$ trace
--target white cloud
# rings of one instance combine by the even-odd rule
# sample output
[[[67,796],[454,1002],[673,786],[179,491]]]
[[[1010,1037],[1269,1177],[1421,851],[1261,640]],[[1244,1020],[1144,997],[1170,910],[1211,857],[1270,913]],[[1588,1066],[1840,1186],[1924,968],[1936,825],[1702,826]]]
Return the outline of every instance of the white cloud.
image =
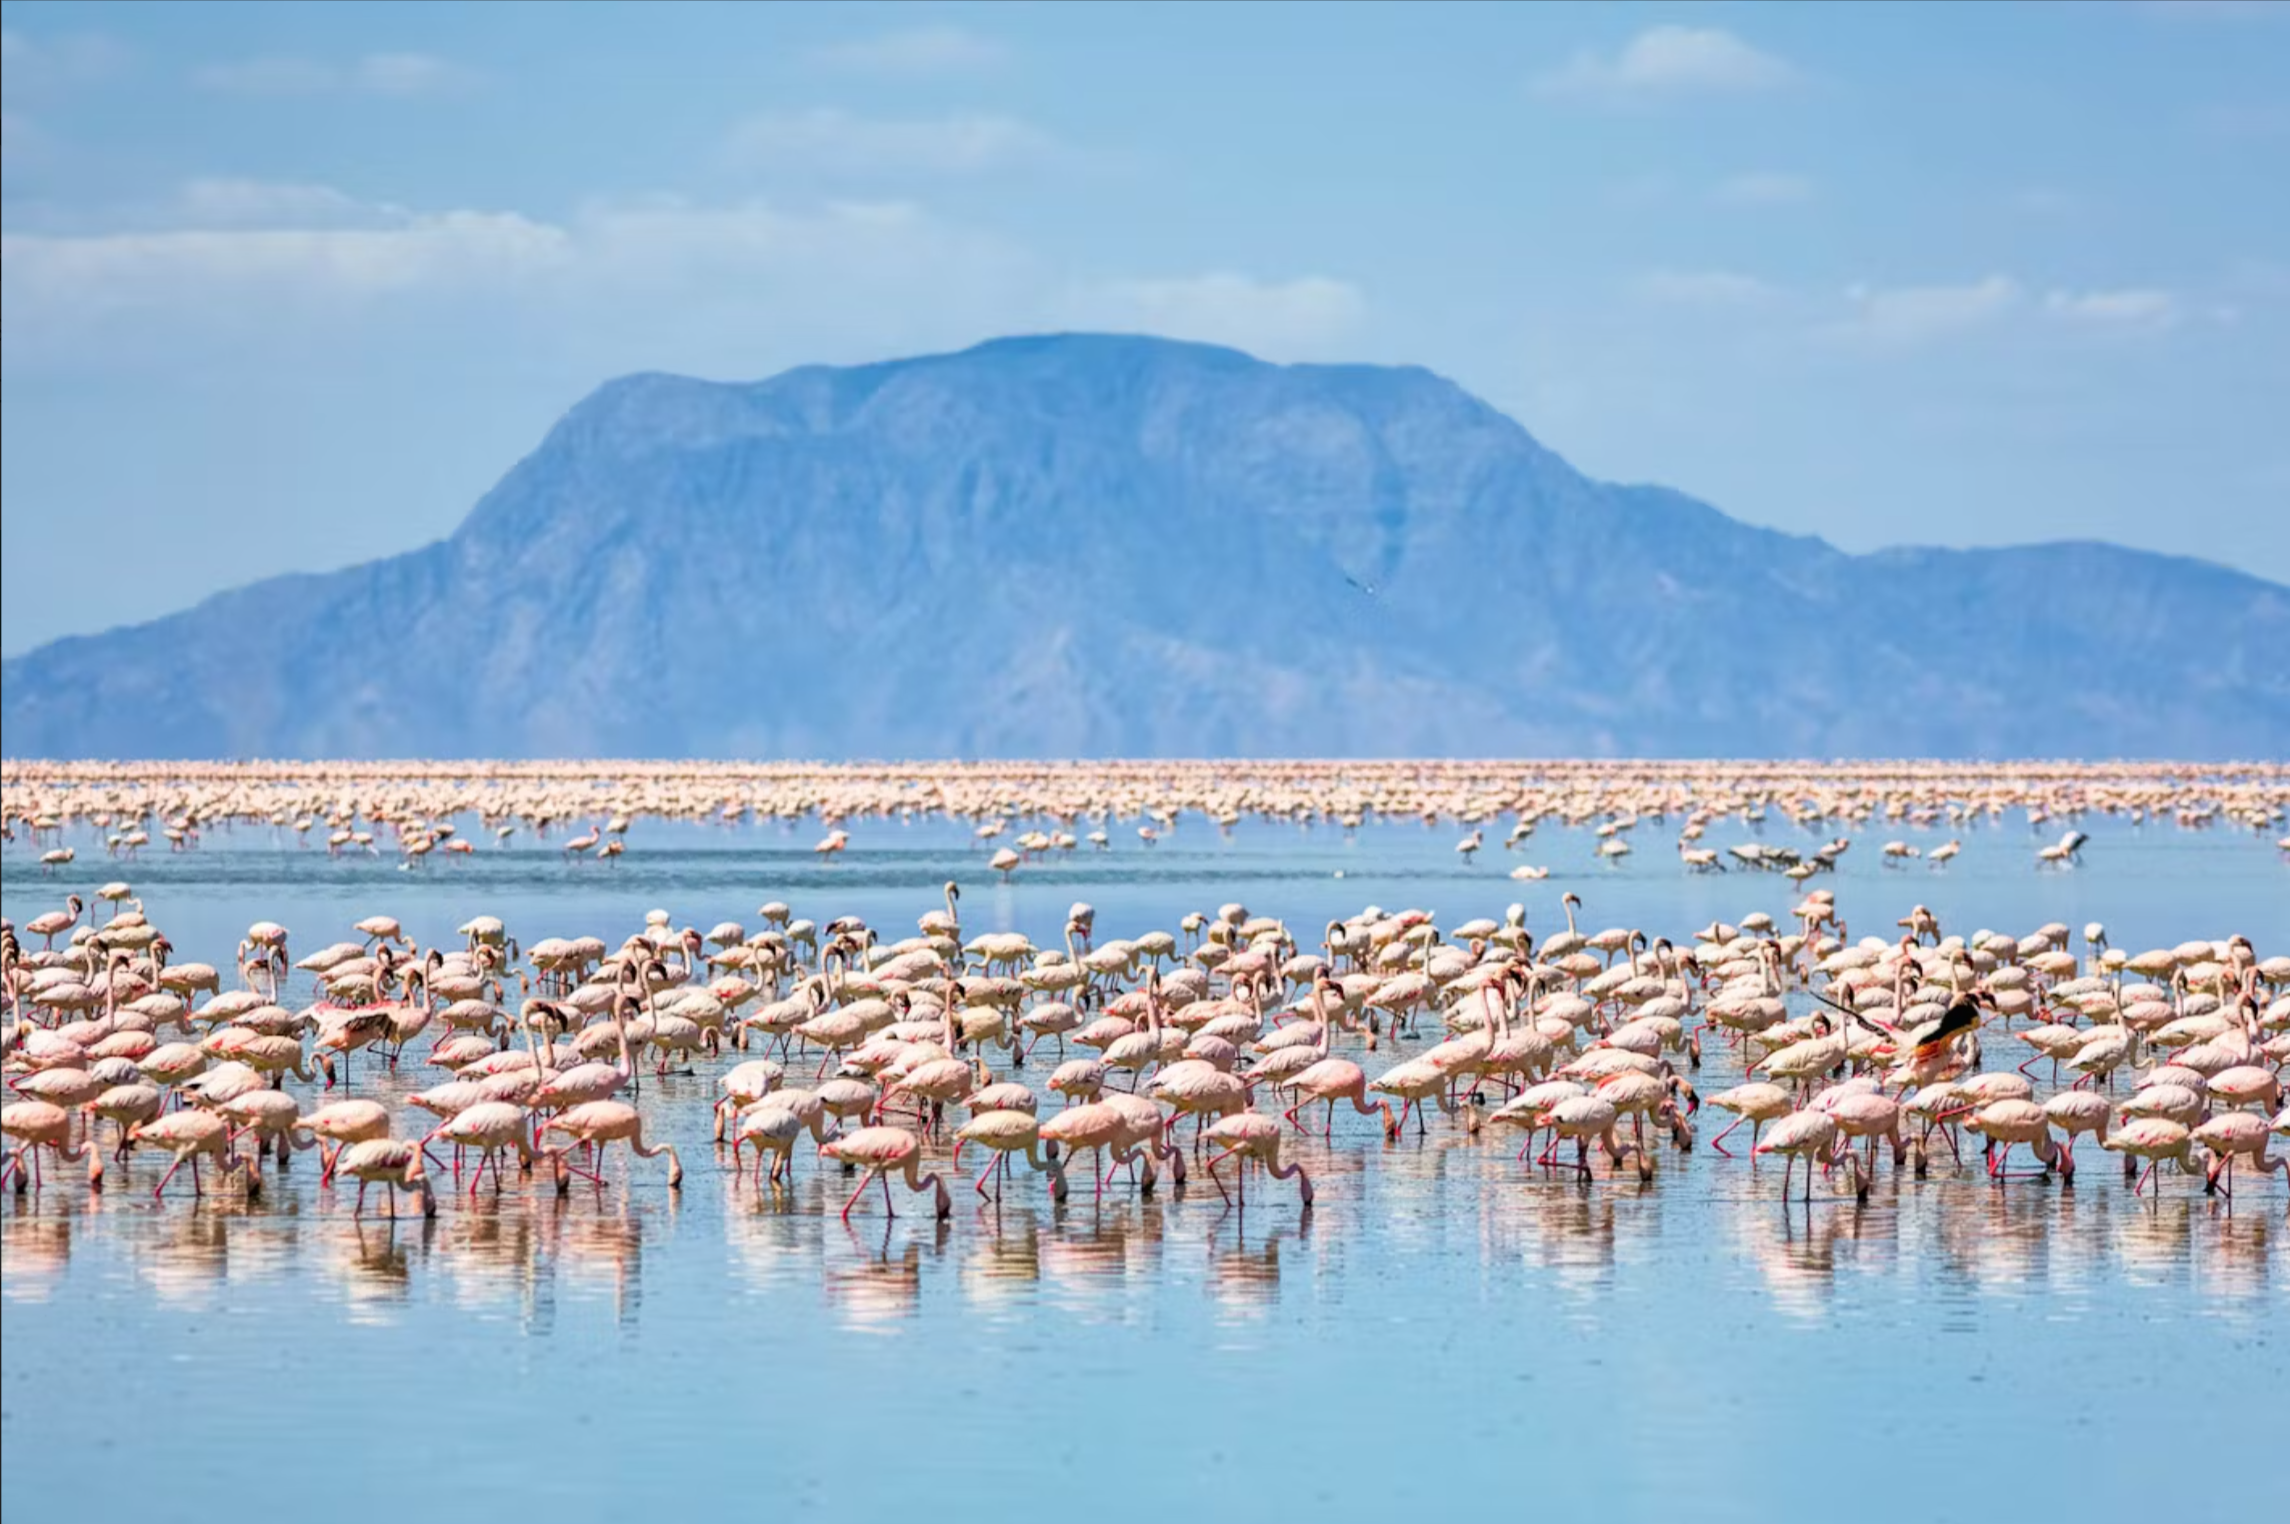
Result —
[[[256,95],[322,94],[338,87],[339,73],[329,66],[310,59],[274,56],[254,58],[204,66],[194,71],[193,80],[200,88],[226,93]]]
[[[1612,56],[1593,50],[1580,51],[1563,67],[1536,77],[1536,91],[1550,97],[1626,104],[1697,95],[1746,94],[1774,89],[1793,81],[1796,72],[1784,60],[1760,50],[1724,29],[1660,25],[1637,34]]]
[[[1341,280],[1313,275],[1286,281],[1266,281],[1228,271],[1190,277],[1116,280],[1078,286],[1065,300],[1067,320],[1084,327],[1099,327],[1224,343],[1277,358],[1326,352],[1356,332],[1366,313],[1366,299],[1356,286]]]
[[[670,198],[592,204],[557,222],[501,211],[418,211],[361,202],[325,186],[213,180],[187,185],[169,205],[175,223],[157,231],[9,234],[0,239],[0,277],[10,318],[9,365],[100,364],[105,354],[147,354],[194,333],[288,338],[305,326],[279,317],[349,320],[381,303],[410,322],[418,311],[465,311],[560,348],[599,353],[599,367],[657,364],[727,374],[751,374],[758,347],[830,356],[865,349],[925,347],[1047,327],[1101,327],[1220,341],[1283,357],[1326,352],[1358,327],[1366,304],[1356,286],[1323,275],[1276,281],[1232,273],[1113,279],[1061,270],[1001,236],[947,222],[905,202],[842,202],[793,211],[759,202],[706,205]]]
[[[1051,138],[1023,121],[1000,115],[962,112],[931,119],[871,119],[833,108],[816,108],[804,111],[758,115],[740,124],[731,135],[728,151],[735,162],[754,168],[793,170],[832,174],[874,174],[889,173],[970,174],[1005,164],[1045,158],[1056,152]]]
[[[75,33],[36,37],[16,29],[0,29],[0,70],[12,90],[59,89],[93,82],[119,72],[128,63],[126,51],[114,39],[99,33]]]
[[[1882,286],[1855,284],[1836,294],[1797,290],[1734,271],[1713,269],[1696,271],[1657,270],[1635,278],[1629,289],[1642,300],[1667,306],[1717,312],[1759,310],[1762,322],[1778,319],[1815,336],[1874,350],[1910,349],[1968,335],[2004,323],[2039,318],[2061,325],[2122,332],[2163,330],[2195,315],[2221,323],[2234,321],[2214,308],[2190,307],[2180,295],[2160,288],[2122,288],[2079,291],[2055,287],[2037,291],[2001,272],[1968,282]]]
[[[913,76],[976,72],[996,67],[1007,59],[1007,49],[998,42],[954,26],[933,26],[908,29],[816,47],[805,55],[810,61],[831,68],[874,74]]]
[[[2037,217],[2062,217],[2075,215],[2084,209],[2084,199],[2076,193],[2057,186],[2037,185],[2021,188],[2009,197],[2012,208],[2026,215]]]
[[[1802,203],[1813,199],[1815,188],[1811,180],[1801,175],[1779,172],[1750,172],[1729,177],[1712,188],[1711,199],[1722,205],[1745,207],[1776,206]]]
[[[25,312],[34,335],[118,312],[160,310],[240,297],[262,304],[289,297],[361,298],[435,285],[519,278],[561,265],[570,254],[565,230],[511,212],[453,211],[403,216],[395,225],[357,228],[327,227],[188,228],[88,235],[0,234],[0,266],[13,312]],[[25,334],[27,322],[17,321],[12,329]]]
[[[434,93],[458,88],[468,81],[468,75],[459,66],[431,55],[409,52],[367,54],[353,66],[350,76],[355,88],[373,94],[406,96]]]
[[[403,226],[409,217],[400,207],[362,202],[326,185],[230,178],[201,178],[185,183],[167,206],[174,220],[195,228],[329,228],[347,226]]]
[[[2057,288],[2046,293],[2043,304],[2046,314],[2059,319],[2089,325],[2122,328],[2166,328],[2174,325],[2181,315],[2179,301],[2172,292],[2150,287],[2076,292]]]
[[[1774,286],[1753,276],[1730,271],[1710,270],[1702,271],[1655,271],[1639,278],[1635,288],[1642,297],[1660,303],[1685,306],[1726,308],[1747,306],[1771,300],[1780,294]]]
[[[1880,347],[1907,348],[1954,337],[1986,327],[2018,309],[2025,295],[2018,281],[1996,273],[1972,283],[1890,287],[1852,286],[1844,294],[1851,309],[1849,317],[1830,326],[1831,335]]]
[[[347,94],[404,97],[451,92],[473,82],[471,72],[447,60],[415,51],[370,53],[344,64],[297,56],[266,56],[205,66],[195,71],[192,80],[202,88],[223,93],[276,96]]]

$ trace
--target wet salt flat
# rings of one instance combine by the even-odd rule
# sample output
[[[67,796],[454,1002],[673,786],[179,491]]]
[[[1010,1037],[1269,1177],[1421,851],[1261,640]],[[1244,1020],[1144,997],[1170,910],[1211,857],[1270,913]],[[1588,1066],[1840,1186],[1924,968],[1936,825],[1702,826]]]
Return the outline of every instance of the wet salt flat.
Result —
[[[1592,1183],[1515,1161],[1515,1133],[1469,1137],[1447,1116],[1393,1144],[1363,1115],[1291,1148],[1318,1186],[1315,1209],[1260,1175],[1236,1211],[1205,1180],[1053,1205],[1022,1169],[995,1210],[958,1182],[951,1221],[901,1190],[894,1221],[871,1193],[846,1225],[836,1215],[853,1178],[799,1145],[792,1189],[758,1194],[709,1148],[715,1062],[641,1082],[647,1126],[683,1149],[688,1179],[672,1194],[656,1164],[565,1195],[515,1179],[500,1198],[442,1190],[437,1220],[350,1219],[351,1188],[320,1189],[311,1154],[249,1204],[232,1191],[150,1202],[159,1163],[144,1155],[94,1198],[69,1166],[0,1210],[2,1506],[27,1518],[209,1519],[284,1506],[325,1519],[477,1516],[516,1506],[563,1519],[616,1519],[732,1503],[766,1515],[966,1518],[1079,1509],[1093,1519],[1385,1516],[1437,1509],[1602,1517],[1952,1519],[2039,1508],[2045,1517],[2133,1518],[2168,1480],[2171,1518],[2253,1518],[2280,1505],[2280,1396],[2290,1272],[2282,1177],[2251,1184],[2233,1209],[2176,1172],[2136,1199],[2112,1156],[2090,1147],[2076,1180],[1988,1182],[1974,1153],[1919,1180],[1883,1169],[1865,1206],[1818,1188],[1810,1204],[1781,1201],[1779,1164],[1709,1151],[1664,1152],[1652,1185],[1601,1164]],[[899,936],[958,878],[965,934],[1014,928],[1051,947],[1071,901],[1093,902],[1101,941],[1236,900],[1316,941],[1316,927],[1368,905],[1425,907],[1447,925],[1522,902],[1537,938],[1564,927],[1559,894],[1579,893],[1583,928],[1632,925],[1682,942],[1710,920],[1785,913],[1800,891],[1774,874],[1685,875],[1666,851],[1602,867],[1592,834],[1546,826],[1532,842],[1548,881],[1513,883],[1499,848],[1460,863],[1453,829],[1374,824],[1354,834],[1245,820],[1227,835],[1192,817],[1160,845],[1030,863],[1001,885],[961,823],[867,821],[840,862],[815,862],[816,821],[725,829],[640,819],[618,863],[568,862],[547,842],[399,871],[393,857],[332,859],[261,827],[213,829],[198,851],[113,863],[88,831],[69,877],[44,877],[30,845],[7,847],[0,910],[18,924],[105,877],[128,878],[178,953],[222,966],[252,920],[278,919],[311,948],[384,911],[426,946],[483,912],[520,934],[627,936],[654,906],[701,928],[779,898],[817,920],[851,914]],[[2125,948],[2246,934],[2263,958],[2290,950],[2290,871],[2268,839],[2092,819],[2082,867],[2039,872],[2033,851],[2057,832],[1982,825],[1947,870],[1884,867],[1866,833],[1828,876],[1850,935],[1883,934],[1916,902],[1953,934],[2101,921]],[[396,1080],[357,1055],[356,1092],[393,1099],[441,1077],[410,1062]],[[1695,1082],[1706,1095],[1741,1079],[1739,1060],[1714,1040]],[[1362,1059],[1371,1074],[1436,1039],[1424,1036]],[[1827,836],[1769,824],[1762,838],[1811,848]],[[1987,1067],[2017,1065],[2025,1049],[1991,1036]]]

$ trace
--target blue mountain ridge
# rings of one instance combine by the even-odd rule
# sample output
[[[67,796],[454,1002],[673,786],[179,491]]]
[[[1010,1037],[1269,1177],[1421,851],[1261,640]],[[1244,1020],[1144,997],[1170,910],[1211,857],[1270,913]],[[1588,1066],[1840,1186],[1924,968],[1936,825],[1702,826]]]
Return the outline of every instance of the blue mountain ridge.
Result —
[[[809,366],[746,385],[646,373],[610,382],[573,408],[444,541],[335,573],[271,578],[142,625],[53,642],[0,664],[0,750],[12,757],[1041,757],[1211,755],[2283,756],[2290,738],[2290,589],[2204,562],[2089,543],[1848,555],[1819,540],[1746,526],[1677,491],[1590,481],[1485,402],[1419,367],[1267,364],[1230,349],[1143,337],[1073,334],[995,340],[962,352],[844,368]]]

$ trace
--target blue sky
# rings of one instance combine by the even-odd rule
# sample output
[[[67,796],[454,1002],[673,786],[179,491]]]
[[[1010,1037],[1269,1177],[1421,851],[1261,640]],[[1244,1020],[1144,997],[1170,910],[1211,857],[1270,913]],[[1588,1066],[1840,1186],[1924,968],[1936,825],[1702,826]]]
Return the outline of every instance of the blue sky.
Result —
[[[646,368],[746,379],[811,360],[858,361],[1054,327],[1147,330],[1231,342],[1273,358],[1415,361],[1456,377],[1596,476],[1673,483],[1744,518],[1862,548],[2096,536],[2290,574],[2290,5],[2166,3],[1957,6],[519,6],[3,4],[1,647],[154,615],[264,573],[348,564],[442,535],[559,414],[606,376]]]

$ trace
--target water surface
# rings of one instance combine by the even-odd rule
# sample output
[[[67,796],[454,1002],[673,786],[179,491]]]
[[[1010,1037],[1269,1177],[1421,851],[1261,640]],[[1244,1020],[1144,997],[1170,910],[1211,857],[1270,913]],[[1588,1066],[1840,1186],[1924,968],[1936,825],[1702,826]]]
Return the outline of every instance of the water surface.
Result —
[[[150,1203],[151,1160],[97,1198],[73,1181],[0,1208],[2,1502],[11,1518],[202,1520],[285,1507],[319,1519],[466,1518],[519,1506],[575,1521],[734,1505],[767,1515],[962,1518],[1081,1509],[1097,1520],[1591,1511],[1595,1517],[1945,1519],[2040,1508],[2045,1516],[2118,1519],[2184,1466],[2192,1517],[2255,1517],[2281,1494],[2259,1415],[2275,1426],[2290,1288],[2280,1177],[2229,1210],[2178,1176],[2140,1202],[2094,1149],[2077,1183],[1988,1184],[1975,1168],[1879,1183],[1870,1202],[1783,1203],[1777,1167],[1708,1153],[1664,1157],[1656,1183],[1547,1175],[1444,1121],[1393,1146],[1360,1117],[1297,1152],[1320,1188],[1315,1211],[1266,1180],[1234,1211],[1204,1182],[1142,1200],[1128,1183],[1055,1209],[1023,1175],[997,1211],[960,1186],[953,1221],[934,1224],[918,1197],[837,1220],[846,1181],[799,1148],[794,1188],[761,1195],[728,1177],[706,1144],[714,1070],[644,1084],[648,1120],[687,1152],[682,1193],[641,1165],[632,1186],[448,1199],[435,1223],[350,1219],[350,1191],[319,1191],[310,1155],[251,1204],[220,1194]],[[1049,944],[1075,898],[1097,905],[1099,937],[1132,934],[1232,900],[1306,930],[1369,903],[1430,908],[1448,925],[1523,901],[1538,935],[1560,926],[1558,894],[1579,892],[1584,930],[1621,923],[1681,938],[1711,919],[1785,912],[1797,891],[1773,875],[1688,876],[1651,836],[1620,870],[1596,864],[1592,836],[1544,825],[1521,855],[1457,859],[1452,828],[1211,827],[1192,817],[1165,844],[1032,864],[1000,885],[959,823],[862,822],[846,861],[815,863],[816,828],[637,823],[619,864],[568,863],[546,842],[401,872],[391,856],[334,860],[263,828],[213,831],[199,851],[112,864],[88,835],[69,879],[43,877],[27,844],[8,846],[0,905],[17,922],[108,876],[129,878],[184,958],[222,964],[251,920],[282,920],[303,952],[384,911],[425,944],[485,911],[524,936],[628,933],[654,905],[703,928],[785,898],[804,916],[862,915],[897,936],[958,877],[966,932],[1013,927]],[[1949,870],[1885,869],[1864,839],[1830,881],[1855,936],[1927,903],[1953,933],[2102,920],[2127,948],[2244,931],[2264,956],[2290,949],[2290,873],[2262,840],[2097,821],[2082,869],[2039,873],[2025,827],[1975,827]],[[434,1069],[381,1080],[361,1054],[357,1086],[394,1094],[435,1081]],[[1520,860],[1552,867],[1542,884],[1503,877]],[[1714,1048],[1705,1091],[1737,1078]],[[1752,839],[1749,825],[1720,822],[1712,843]]]

